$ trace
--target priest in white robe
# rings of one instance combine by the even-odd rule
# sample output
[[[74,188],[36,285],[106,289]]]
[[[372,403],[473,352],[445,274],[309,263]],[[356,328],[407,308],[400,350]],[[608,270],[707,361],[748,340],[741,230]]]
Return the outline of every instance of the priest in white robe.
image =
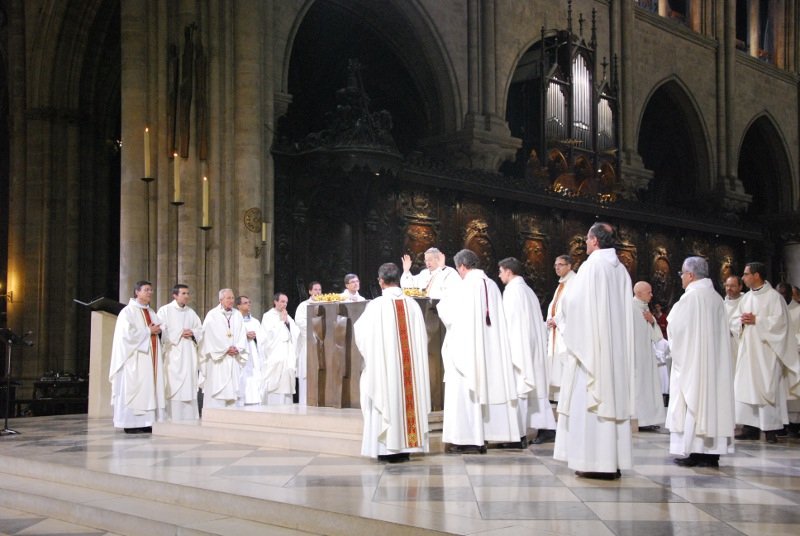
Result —
[[[167,414],[170,419],[176,421],[190,421],[199,419],[197,398],[200,355],[199,345],[202,341],[202,323],[195,311],[188,306],[191,296],[188,286],[183,284],[176,284],[172,290],[173,301],[159,309],[158,316],[163,321],[161,337],[163,348],[166,390]]]
[[[739,307],[741,302],[743,286],[740,278],[735,275],[731,275],[725,280],[724,285],[725,293],[724,304],[729,325],[732,319],[739,316]],[[739,340],[737,327],[735,335],[732,330],[730,336],[733,361],[735,366],[738,352]]]
[[[298,306],[296,310],[294,319],[299,331],[297,347],[297,354],[298,402],[301,407],[307,405],[307,341],[308,307],[311,303],[314,297],[319,296],[322,292],[321,282],[313,281],[307,287],[309,298],[301,302]]]
[[[287,405],[292,404],[296,386],[296,367],[297,359],[296,346],[299,336],[299,329],[287,311],[288,299],[286,294],[278,292],[274,295],[273,308],[264,314],[262,320],[262,325],[266,335],[266,366],[264,378],[264,400],[267,405]]]
[[[428,415],[431,411],[430,386],[428,367],[427,334],[423,313],[415,300],[405,296],[399,285],[400,270],[394,263],[385,263],[378,270],[378,282],[383,294],[370,302],[354,325],[354,340],[364,359],[364,366],[360,379],[360,403],[364,422],[361,455],[392,462],[408,460],[410,453],[429,451]]]
[[[731,329],[739,338],[740,343],[735,370],[734,385],[736,423],[743,426],[743,432],[735,437],[742,440],[760,439],[760,431],[764,431],[768,442],[777,443],[777,430],[781,430],[788,421],[787,398],[790,393],[794,396],[800,394],[800,364],[795,337],[790,332],[790,323],[785,300],[765,279],[766,268],[764,264],[757,262],[746,263],[742,279],[750,290],[741,300],[738,315],[731,320]]]
[[[240,377],[245,364],[249,357],[246,333],[242,316],[234,306],[234,292],[230,289],[221,289],[219,293],[219,305],[208,312],[203,323],[202,358],[204,362],[205,379],[203,389],[204,394],[203,401],[204,408],[235,407],[239,395]]]
[[[235,302],[236,308],[241,313],[246,334],[248,359],[245,363],[240,375],[239,396],[237,400],[237,406],[260,405],[262,401],[262,393],[264,382],[266,359],[265,355],[266,335],[259,320],[251,315],[251,301],[248,296],[237,296]]]
[[[424,290],[430,299],[440,299],[446,295],[449,288],[460,280],[458,273],[452,268],[445,265],[446,257],[439,249],[432,247],[425,251],[424,257],[426,268],[422,270],[415,277],[410,271],[412,261],[410,256],[406,254],[402,257],[403,272],[401,283],[401,288],[413,288]]]
[[[350,273],[345,275],[344,280],[345,290],[340,295],[341,300],[345,302],[358,302],[367,300],[359,293],[360,287],[360,282],[359,278],[356,274]]]
[[[478,268],[479,260],[474,252],[464,249],[455,254],[454,262],[461,279],[437,305],[439,315],[447,330],[442,349],[445,388],[442,441],[450,444],[449,452],[486,452],[485,442],[518,443],[523,435],[519,425],[517,388],[522,374],[522,363],[513,363],[508,341],[501,294],[496,284]]]
[[[658,368],[659,364],[657,359],[654,345],[663,339],[661,330],[649,309],[649,304],[652,298],[652,289],[650,284],[644,281],[639,281],[633,286],[634,295],[632,304],[633,314],[634,342],[634,375],[635,397],[634,417],[638,420],[639,431],[652,431],[663,425],[665,420],[665,411]]]
[[[674,459],[676,464],[687,467],[718,467],[720,455],[734,453],[733,359],[730,350],[729,328],[724,304],[709,278],[707,261],[701,257],[689,257],[682,263],[681,280],[685,292],[669,313],[667,326],[672,359],[670,402],[665,425],[670,431],[669,453],[683,457]]]
[[[559,401],[563,364],[566,360],[566,349],[562,336],[565,325],[565,319],[562,313],[561,304],[561,298],[563,297],[569,283],[576,274],[572,269],[573,261],[570,255],[561,255],[556,258],[554,265],[555,272],[559,279],[559,284],[547,309],[547,316],[546,320],[548,337],[547,346],[548,357],[546,371],[550,387],[550,400]],[[552,442],[555,438],[555,430],[543,434],[540,442]],[[535,438],[534,443],[538,443]]]
[[[112,351],[109,375],[109,380],[112,384],[111,402],[113,407],[113,422],[115,428],[123,428],[126,433],[151,433],[153,423],[165,419],[164,378],[161,343],[158,338],[162,322],[150,306],[153,291],[151,283],[147,281],[138,281],[134,287],[134,296],[118,315],[112,345]]]
[[[538,430],[555,430],[556,423],[548,395],[549,389],[546,373],[546,331],[539,301],[533,290],[525,283],[522,264],[517,258],[510,257],[499,261],[499,276],[505,287],[503,294],[503,304],[507,327],[509,343],[514,362],[520,362],[522,366],[522,382],[517,388],[519,399],[520,430],[525,438],[529,427]]]
[[[565,319],[564,340],[568,353],[562,376],[561,393],[557,410],[559,414],[554,452],[554,459],[565,461],[579,476],[602,479],[614,479],[621,475],[620,470],[632,468],[631,418],[633,411],[633,316],[631,298],[632,293],[630,277],[624,265],[619,261],[614,248],[616,242],[614,228],[606,223],[595,223],[589,230],[586,239],[588,257],[570,284],[563,299],[563,314]]]

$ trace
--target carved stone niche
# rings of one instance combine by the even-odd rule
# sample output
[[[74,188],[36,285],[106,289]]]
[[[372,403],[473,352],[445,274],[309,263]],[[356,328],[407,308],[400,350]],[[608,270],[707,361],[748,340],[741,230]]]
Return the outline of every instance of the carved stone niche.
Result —
[[[651,236],[648,241],[648,247],[650,251],[650,260],[649,273],[650,281],[653,291],[654,300],[658,301],[662,301],[668,304],[672,302],[674,287],[674,278],[672,264],[670,260],[670,245],[667,238],[663,235],[657,234]]]
[[[568,240],[569,255],[573,258],[572,270],[577,271],[580,266],[586,259],[588,255],[587,255],[585,235],[581,234],[575,234]]]
[[[709,269],[713,272],[709,275],[713,277],[714,268],[717,268],[717,281],[720,289],[724,288],[724,284],[727,278],[733,275],[738,275],[736,256],[732,247],[727,245],[719,245],[714,250],[712,261],[713,265]]]
[[[549,273],[547,266],[547,261],[548,255],[546,243],[546,236],[542,230],[541,224],[535,216],[528,214],[520,216],[520,227],[519,232],[522,245],[522,255],[520,259],[524,266],[527,277],[533,282],[533,286],[537,290],[543,289]]]
[[[424,192],[401,192],[398,197],[401,220],[403,227],[403,252],[409,254],[412,259],[412,268],[418,270],[425,268],[424,257],[424,252],[428,249],[435,246],[438,234],[438,222],[435,217],[435,207],[428,194]]]
[[[620,261],[626,268],[630,276],[633,280],[637,280],[638,264],[638,250],[636,244],[635,232],[631,229],[625,226],[620,226],[618,231],[620,243],[617,249],[617,255]]]
[[[491,271],[496,265],[496,258],[492,241],[489,235],[489,226],[486,220],[482,219],[473,219],[468,222],[464,231],[464,248],[472,251],[479,257],[479,268],[485,271]]]

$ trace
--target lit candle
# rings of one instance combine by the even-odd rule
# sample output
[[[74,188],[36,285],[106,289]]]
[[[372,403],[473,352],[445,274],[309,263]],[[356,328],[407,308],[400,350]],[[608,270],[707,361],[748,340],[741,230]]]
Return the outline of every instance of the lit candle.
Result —
[[[272,223],[264,223],[265,243],[264,249],[265,251],[265,260],[268,267],[271,263],[271,247],[272,227]]]
[[[209,186],[207,177],[203,176],[203,187],[202,224],[203,227],[209,227]]]
[[[151,178],[150,148],[149,135],[149,128],[146,127],[144,134],[144,178]]]
[[[176,151],[173,156],[174,158],[174,201],[179,203],[180,199],[181,190],[180,179],[180,157]]]
[[[262,222],[262,243],[266,243],[267,237],[267,224],[266,222]]]

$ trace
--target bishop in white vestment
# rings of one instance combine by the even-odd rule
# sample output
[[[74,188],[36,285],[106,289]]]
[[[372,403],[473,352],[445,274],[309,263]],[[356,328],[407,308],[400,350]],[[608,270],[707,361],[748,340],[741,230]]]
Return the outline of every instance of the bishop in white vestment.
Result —
[[[202,358],[204,362],[205,376],[203,406],[209,408],[234,407],[239,396],[240,376],[248,357],[247,340],[242,314],[234,307],[234,295],[232,289],[222,289],[219,293],[220,304],[208,312],[203,323]]]
[[[507,327],[509,343],[514,362],[522,363],[522,383],[518,385],[520,426],[524,437],[529,427],[538,430],[555,430],[556,423],[548,395],[549,389],[546,373],[546,330],[538,298],[522,277],[523,265],[518,259],[511,257],[499,261],[499,276],[505,287],[503,294],[503,304]]]
[[[681,279],[685,293],[669,312],[667,329],[672,358],[670,401],[665,424],[670,431],[669,453],[684,457],[675,459],[675,463],[682,466],[719,467],[719,455],[734,453],[733,362],[726,311],[722,300],[713,287],[712,281],[708,277],[708,263],[701,257],[689,257],[683,263]]]
[[[138,281],[134,289],[134,296],[118,315],[113,339],[109,378],[112,385],[111,402],[113,406],[113,420],[115,428],[123,428],[126,433],[149,433],[154,422],[163,420],[165,416],[164,379],[161,343],[158,338],[161,328],[161,320],[149,305],[152,297],[152,285],[146,281]]]
[[[638,426],[647,428],[658,427],[664,425],[665,413],[657,360],[654,344],[664,339],[660,327],[656,324],[655,317],[650,313],[648,304],[652,298],[652,290],[649,283],[641,281],[634,284],[634,295],[632,304],[633,314],[634,342],[634,371],[635,401],[634,416],[638,421]]]
[[[442,350],[445,388],[442,441],[453,445],[455,451],[485,451],[485,442],[519,442],[522,436],[519,423],[517,386],[522,373],[521,364],[513,363],[508,341],[501,295],[496,284],[477,268],[479,260],[475,253],[465,249],[456,254],[454,261],[462,280],[450,289],[448,295],[437,304],[437,311],[447,330]]]
[[[428,415],[431,409],[426,326],[421,309],[413,299],[405,296],[399,286],[400,270],[394,263],[386,263],[379,268],[379,283],[383,295],[370,302],[354,325],[354,338],[365,364],[360,376],[360,401],[364,422],[361,455],[393,462],[407,460],[409,452],[428,452]]]
[[[564,461],[582,477],[612,479],[620,476],[619,470],[632,468],[631,418],[633,411],[632,369],[633,365],[633,322],[631,281],[626,269],[617,257],[614,247],[616,243],[613,227],[605,223],[596,223],[589,230],[586,240],[588,257],[569,286],[563,299],[563,312],[565,319],[564,340],[568,353],[562,377],[561,394],[557,410],[559,414],[554,452],[555,459]]]
[[[266,333],[266,366],[264,378],[264,396],[266,405],[277,405],[292,404],[295,387],[297,359],[296,346],[299,335],[299,329],[287,311],[288,297],[282,293],[276,293],[274,297],[274,307],[264,314],[261,325]]]
[[[195,311],[189,307],[190,293],[187,285],[178,284],[172,289],[173,301],[159,309],[158,316],[163,322],[161,338],[163,345],[166,390],[167,414],[171,420],[195,420],[199,418],[197,397],[200,354],[199,345],[202,341],[202,323]]]
[[[403,274],[401,278],[401,288],[414,288],[425,290],[427,296],[432,299],[441,299],[446,295],[450,286],[457,283],[460,278],[455,269],[445,265],[445,255],[436,248],[429,248],[424,255],[426,268],[422,270],[415,276],[411,274],[410,269],[412,261],[409,255],[404,255],[402,259],[403,267]]]
[[[236,307],[242,315],[247,341],[247,353],[249,357],[245,363],[240,375],[239,396],[236,406],[261,405],[262,399],[266,359],[265,355],[266,335],[259,320],[251,315],[251,300],[246,296],[238,296],[236,300]]]

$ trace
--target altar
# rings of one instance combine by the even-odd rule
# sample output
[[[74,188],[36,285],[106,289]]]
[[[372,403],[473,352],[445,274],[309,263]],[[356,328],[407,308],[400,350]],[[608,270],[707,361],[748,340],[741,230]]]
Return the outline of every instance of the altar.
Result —
[[[353,325],[362,314],[368,302],[313,302],[308,305],[307,318],[307,359],[308,405],[339,408],[360,408],[360,375],[363,364],[363,358],[353,339]],[[438,316],[435,306],[438,301],[427,298],[414,298],[422,310],[425,320],[428,337],[428,353],[432,411],[443,410],[443,368],[441,349],[445,333],[445,328]]]

